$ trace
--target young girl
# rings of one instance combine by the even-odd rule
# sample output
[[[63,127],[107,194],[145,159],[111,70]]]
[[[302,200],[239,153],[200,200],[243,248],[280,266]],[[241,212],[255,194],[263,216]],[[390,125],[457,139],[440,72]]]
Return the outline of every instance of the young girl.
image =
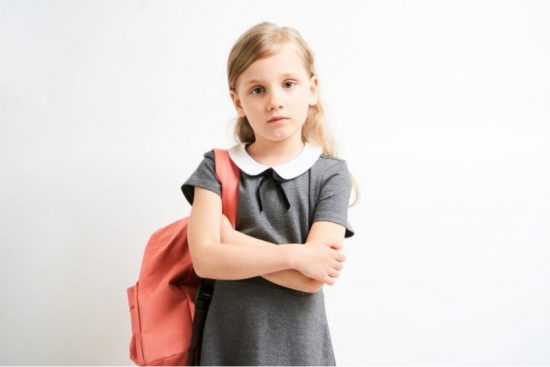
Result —
[[[252,27],[237,40],[230,53],[228,63],[228,79],[231,98],[239,115],[235,132],[239,143],[229,149],[230,159],[240,168],[238,213],[235,230],[222,214],[221,187],[216,177],[213,151],[207,151],[197,168],[180,188],[192,207],[188,230],[189,247],[195,270],[200,277],[217,280],[204,327],[200,365],[336,365],[325,310],[323,284],[333,285],[345,259],[342,249],[342,240],[355,234],[346,217],[352,185],[358,190],[344,160],[335,157],[333,141],[326,129],[323,110],[320,102],[312,52],[296,30],[265,22]]]

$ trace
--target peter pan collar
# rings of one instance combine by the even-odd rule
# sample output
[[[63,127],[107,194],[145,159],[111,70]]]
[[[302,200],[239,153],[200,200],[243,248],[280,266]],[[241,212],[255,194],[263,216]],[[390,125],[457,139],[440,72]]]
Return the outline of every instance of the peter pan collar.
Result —
[[[260,163],[253,159],[248,153],[245,148],[245,143],[238,144],[228,149],[229,156],[232,160],[241,170],[250,175],[256,175],[270,168],[271,168],[280,176],[285,179],[291,179],[300,175],[308,170],[318,159],[322,152],[322,147],[312,143],[306,142],[302,151],[299,156],[290,161],[283,164],[272,166],[268,166]]]

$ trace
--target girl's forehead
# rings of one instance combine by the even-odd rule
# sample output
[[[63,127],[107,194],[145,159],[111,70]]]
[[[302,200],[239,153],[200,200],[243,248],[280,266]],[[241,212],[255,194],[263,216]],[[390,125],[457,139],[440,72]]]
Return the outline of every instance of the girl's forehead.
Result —
[[[264,67],[268,67],[266,68],[277,66],[282,64],[290,66],[298,66],[303,63],[303,58],[301,54],[294,45],[284,45],[272,50],[269,56],[263,57],[254,61],[247,69],[249,71]]]
[[[302,76],[306,74],[303,60],[299,53],[291,49],[286,49],[267,57],[255,61],[244,70],[241,76],[245,83],[252,81],[261,81],[265,78],[273,77],[294,76]]]

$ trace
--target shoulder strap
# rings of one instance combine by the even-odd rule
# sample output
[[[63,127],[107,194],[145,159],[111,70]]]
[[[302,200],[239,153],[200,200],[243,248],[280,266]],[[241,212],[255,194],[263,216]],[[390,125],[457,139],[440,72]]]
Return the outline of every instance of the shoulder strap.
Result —
[[[222,213],[229,219],[235,229],[238,204],[238,191],[240,170],[231,159],[227,150],[228,149],[221,149],[215,148],[213,149],[215,161],[216,174],[222,186]]]

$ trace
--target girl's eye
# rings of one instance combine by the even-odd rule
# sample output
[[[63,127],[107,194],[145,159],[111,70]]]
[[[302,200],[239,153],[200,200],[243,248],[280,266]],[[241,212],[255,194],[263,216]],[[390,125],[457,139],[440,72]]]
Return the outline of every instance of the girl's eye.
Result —
[[[258,87],[256,88],[255,88],[251,90],[251,94],[254,94],[252,95],[257,94],[253,92],[259,89],[262,89]]]
[[[258,95],[255,93],[254,92],[259,89],[263,89],[263,87],[257,87],[255,88],[250,91],[252,95]],[[288,85],[289,83],[294,85],[296,84],[298,84],[292,81],[287,81],[283,84]]]

